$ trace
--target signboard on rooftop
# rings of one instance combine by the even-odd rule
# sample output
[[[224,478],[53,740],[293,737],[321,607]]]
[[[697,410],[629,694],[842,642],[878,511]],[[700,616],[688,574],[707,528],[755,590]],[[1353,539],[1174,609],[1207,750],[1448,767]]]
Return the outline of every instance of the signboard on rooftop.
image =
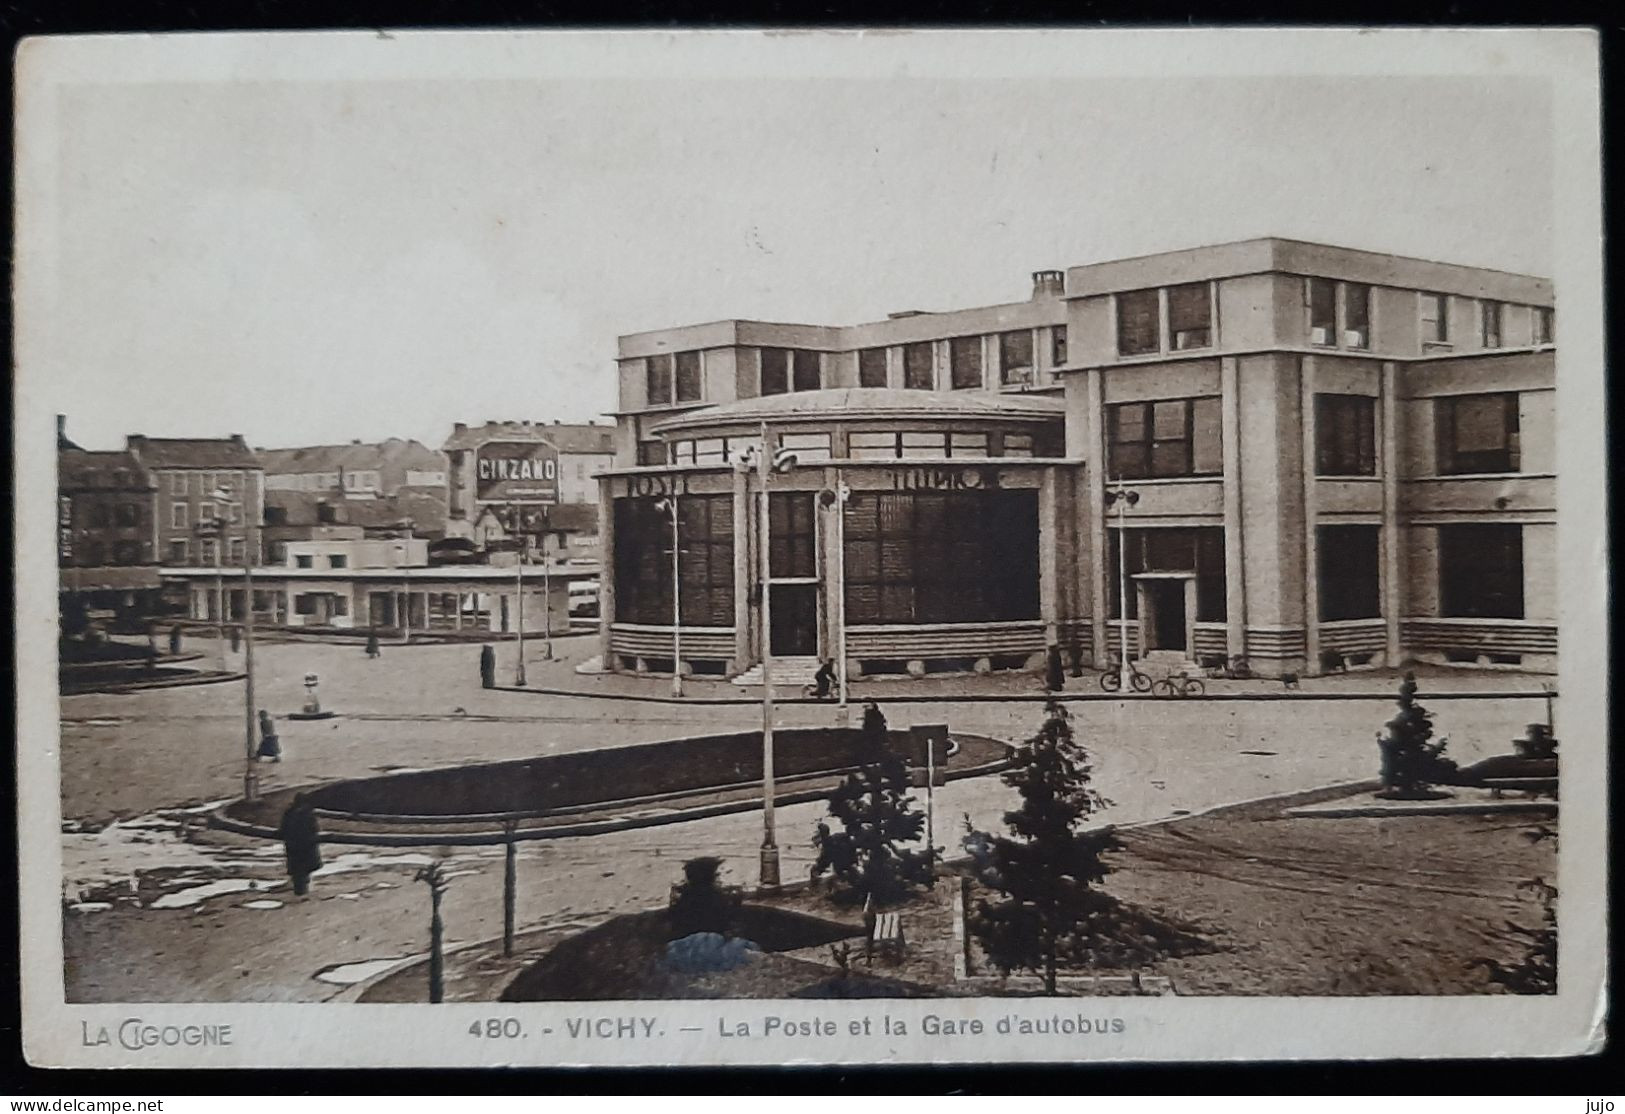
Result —
[[[558,452],[552,445],[536,442],[497,442],[484,443],[474,454],[476,500],[484,502],[528,503],[553,504],[558,500]]]

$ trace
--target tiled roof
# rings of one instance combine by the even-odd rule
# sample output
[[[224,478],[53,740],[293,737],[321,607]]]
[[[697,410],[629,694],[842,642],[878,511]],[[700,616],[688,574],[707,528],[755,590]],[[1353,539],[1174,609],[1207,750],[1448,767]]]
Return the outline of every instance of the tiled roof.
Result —
[[[136,433],[127,437],[127,448],[148,468],[223,468],[258,469],[261,463],[240,435],[217,439],[191,438],[150,438]]]
[[[376,528],[396,525],[405,520],[421,533],[438,533],[444,530],[446,515],[446,502],[429,495],[411,492],[392,497],[369,499],[348,499],[336,494],[330,495],[309,492],[268,490],[265,499],[267,507],[280,509],[283,513],[282,526],[351,525]],[[324,523],[317,508],[324,503],[333,508],[332,518]]]
[[[481,444],[492,440],[548,443],[563,453],[578,454],[611,454],[614,450],[614,428],[608,425],[531,422],[507,422],[488,422],[481,426],[464,426],[460,422],[443,446],[448,451],[475,449]]]
[[[93,451],[75,447],[60,450],[58,454],[58,485],[61,490],[92,488],[150,491],[157,487],[151,476],[132,453],[125,450]]]
[[[413,440],[391,438],[379,443],[358,443],[258,450],[268,475],[300,475],[309,473],[379,469],[387,465],[394,465],[409,469],[427,471],[445,470],[447,463],[444,454]]]

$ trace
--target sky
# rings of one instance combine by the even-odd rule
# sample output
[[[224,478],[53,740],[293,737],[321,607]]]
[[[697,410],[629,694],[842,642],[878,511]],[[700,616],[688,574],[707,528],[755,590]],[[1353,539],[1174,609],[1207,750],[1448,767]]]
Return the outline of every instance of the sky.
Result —
[[[1269,234],[1549,276],[1552,264],[1551,102],[1543,84],[1520,78],[1161,79],[936,77],[922,74],[865,80],[800,78],[262,81],[73,85],[58,106],[55,275],[48,382],[36,383],[37,403],[68,415],[68,433],[86,447],[116,448],[126,436],[244,436],[263,448],[409,436],[438,447],[456,421],[600,419],[614,408],[617,335],[731,317],[834,324],[873,320],[895,310],[956,308],[1025,299],[1031,271]]]

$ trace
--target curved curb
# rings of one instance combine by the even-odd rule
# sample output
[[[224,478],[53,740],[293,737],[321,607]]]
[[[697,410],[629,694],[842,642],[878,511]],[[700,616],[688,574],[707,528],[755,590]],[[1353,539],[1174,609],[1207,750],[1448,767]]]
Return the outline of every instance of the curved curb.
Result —
[[[161,689],[192,687],[245,680],[246,675],[241,672],[211,672],[183,678],[171,678],[152,681],[90,686],[60,693],[63,698],[103,694],[124,694]]]
[[[1233,702],[1297,702],[1394,700],[1394,692],[1388,689],[1370,692],[1305,692],[1301,691],[1208,693],[1202,696],[1170,698],[1144,695],[1130,698],[1111,693],[1061,692],[1056,693],[914,694],[877,695],[866,693],[849,703],[860,704],[872,701],[886,705],[965,703],[1073,703],[1106,702],[1147,703],[1174,705]],[[635,693],[600,693],[577,690],[498,684],[490,690],[533,695],[684,706],[761,706],[761,697],[677,697]],[[1554,691],[1420,691],[1419,696],[1428,701],[1538,699],[1559,695]],[[837,708],[831,701],[814,698],[774,696],[775,705],[799,705]]]
[[[599,821],[585,821],[542,828],[521,829],[514,834],[514,842],[521,842],[606,834],[693,821],[761,809],[761,798],[748,798],[656,814]],[[488,832],[441,834],[395,833],[323,833],[321,843],[330,844],[394,847],[433,846],[488,846],[505,844],[509,838],[499,830]],[[279,830],[233,818],[226,813],[236,800],[213,810],[208,816],[209,827],[251,837],[279,840]],[[799,790],[775,795],[775,808],[829,799],[834,788]],[[954,781],[1001,772],[1011,764],[1009,757],[944,774],[944,781]]]

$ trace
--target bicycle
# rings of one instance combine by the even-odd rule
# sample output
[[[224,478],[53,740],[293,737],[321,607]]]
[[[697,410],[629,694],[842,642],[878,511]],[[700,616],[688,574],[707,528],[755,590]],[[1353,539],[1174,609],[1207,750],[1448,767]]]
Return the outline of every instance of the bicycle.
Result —
[[[1205,693],[1205,686],[1202,681],[1184,672],[1178,672],[1155,682],[1152,689],[1154,695],[1164,697],[1199,697]]]
[[[1105,692],[1118,692],[1122,686],[1121,662],[1115,662],[1100,674],[1100,685]],[[1131,658],[1128,665],[1130,676],[1130,685],[1135,692],[1144,693],[1149,691],[1153,688],[1152,678],[1139,670]]]

